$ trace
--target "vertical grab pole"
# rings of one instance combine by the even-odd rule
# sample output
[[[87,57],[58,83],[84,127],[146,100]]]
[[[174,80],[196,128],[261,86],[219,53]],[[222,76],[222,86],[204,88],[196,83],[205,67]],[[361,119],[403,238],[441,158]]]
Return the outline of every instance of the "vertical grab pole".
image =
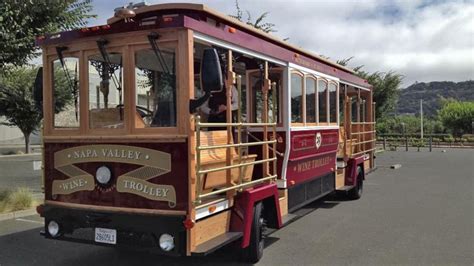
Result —
[[[241,86],[241,75],[237,75],[236,78],[238,94],[238,109],[237,113],[238,113],[237,117],[238,123],[237,137],[239,146],[238,147],[238,160],[239,166],[238,170],[239,178],[239,185],[242,184],[243,180],[242,161],[242,145],[241,147],[242,141],[242,132],[241,134],[242,128],[242,123],[241,119],[242,113],[241,109],[242,109],[241,95],[242,91]],[[242,189],[243,188],[238,189],[241,191]]]
[[[345,107],[346,105],[345,114],[345,123],[346,133],[345,140],[348,139],[349,141],[345,148],[347,152],[347,145],[349,146],[349,150],[347,153],[347,157],[344,158],[344,160],[352,156],[353,145],[352,138],[352,98],[347,95],[347,88],[346,86],[345,99]]]
[[[234,84],[235,75],[233,71],[232,56],[232,50],[227,50],[227,68],[226,91],[226,122],[228,123],[227,128],[227,144],[233,144],[232,125],[228,124],[232,122],[232,87]],[[231,166],[233,162],[232,154],[231,150],[234,147],[226,147],[226,165]],[[226,182],[227,186],[232,186],[232,169],[226,169]],[[230,189],[227,193],[227,197],[231,205],[232,203],[232,199],[234,195],[234,191]]]
[[[272,92],[272,114],[273,120],[272,118],[273,128],[273,142],[274,140],[273,147],[273,158],[275,158],[276,160],[277,155],[277,149],[276,144],[277,140],[276,131],[276,125],[278,121],[278,119],[276,115],[276,106],[277,108],[278,104],[276,101],[276,95],[277,91],[276,86],[276,82],[272,82],[272,88],[271,86]],[[272,162],[273,166],[273,175],[277,175],[277,160]]]
[[[199,204],[201,203],[200,194],[201,196],[201,176],[200,172],[201,160],[201,149],[200,151],[201,146],[200,135],[201,128],[200,127],[200,117],[198,114],[195,119],[196,135],[196,203]]]
[[[344,88],[343,103],[343,112],[344,116],[343,127],[346,128],[347,128],[348,125],[347,120],[347,98],[348,100],[347,93],[347,85],[345,84],[343,84]],[[347,148],[347,133],[349,130],[347,129],[343,131],[345,135],[341,136],[343,137],[343,156],[345,162],[348,157]],[[340,95],[340,90],[339,93]]]
[[[360,124],[361,120],[361,115],[360,117],[361,109],[360,107],[361,103],[361,96],[360,94],[361,90],[359,89],[357,89],[358,94],[357,97],[357,135],[357,148],[358,148],[357,152],[361,152],[362,150],[360,142],[362,141],[360,132],[361,132]]]
[[[268,63],[266,60],[264,63],[264,79],[262,83],[263,105],[263,121],[264,125],[263,130],[263,140],[264,142],[268,141],[268,129],[267,125],[268,121],[268,91],[270,87],[270,82],[268,78]],[[263,160],[267,160],[269,157],[268,146],[269,148],[268,143],[264,143],[262,147],[262,154]],[[269,176],[269,162],[265,162],[262,166],[263,170],[263,177],[265,177]]]

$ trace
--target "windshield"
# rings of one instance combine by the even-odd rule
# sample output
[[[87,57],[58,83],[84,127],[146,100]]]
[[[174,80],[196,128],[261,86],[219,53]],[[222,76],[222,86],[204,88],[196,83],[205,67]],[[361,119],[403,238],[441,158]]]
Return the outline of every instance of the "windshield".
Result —
[[[136,123],[136,127],[172,127],[176,126],[176,86],[175,63],[176,54],[173,48],[161,48],[162,62],[161,64],[156,54],[152,49],[141,49],[135,52],[135,76],[136,98],[136,105],[139,119]]]
[[[88,56],[88,64],[89,78],[88,82],[89,86],[89,124],[90,128],[124,128],[124,110],[122,102],[122,90],[123,86],[122,77],[123,73],[122,60],[122,54],[117,52],[112,52],[108,54],[109,62],[105,61],[100,53],[95,54]]]

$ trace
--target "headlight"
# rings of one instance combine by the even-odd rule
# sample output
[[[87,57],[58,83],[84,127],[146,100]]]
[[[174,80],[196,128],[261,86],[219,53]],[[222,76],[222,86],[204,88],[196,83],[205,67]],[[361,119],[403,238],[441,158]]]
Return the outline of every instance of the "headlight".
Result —
[[[57,237],[59,234],[59,224],[55,221],[53,220],[48,223],[48,233],[53,237]]]
[[[100,184],[104,185],[106,184],[110,181],[111,177],[111,173],[110,169],[105,166],[102,166],[98,168],[96,172],[96,179]]]
[[[165,251],[171,251],[174,247],[174,240],[173,236],[172,236],[168,234],[162,234],[159,239],[159,244],[161,249]]]

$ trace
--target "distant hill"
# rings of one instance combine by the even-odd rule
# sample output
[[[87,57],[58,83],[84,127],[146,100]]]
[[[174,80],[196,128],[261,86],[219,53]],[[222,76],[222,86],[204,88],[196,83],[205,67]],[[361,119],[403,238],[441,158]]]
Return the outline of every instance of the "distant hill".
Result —
[[[398,114],[419,114],[419,108],[420,99],[423,99],[423,111],[426,116],[433,116],[437,114],[437,111],[440,107],[440,103],[439,99],[442,97],[447,98],[453,98],[457,100],[468,101],[474,101],[474,80],[454,83],[447,81],[440,82],[416,83],[406,88],[401,90],[399,100],[397,104],[397,110]]]

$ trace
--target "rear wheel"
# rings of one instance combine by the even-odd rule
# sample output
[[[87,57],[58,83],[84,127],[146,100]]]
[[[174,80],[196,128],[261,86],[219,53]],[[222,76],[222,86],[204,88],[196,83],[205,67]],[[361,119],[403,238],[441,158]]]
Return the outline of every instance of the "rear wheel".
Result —
[[[351,189],[348,193],[348,198],[354,200],[361,198],[363,191],[363,177],[364,179],[362,168],[359,166],[357,170],[358,173],[357,178],[357,183],[355,187]]]
[[[263,255],[264,243],[263,235],[264,227],[264,220],[262,214],[263,208],[263,204],[260,202],[254,206],[254,212],[251,230],[250,242],[248,247],[243,250],[242,257],[244,261],[250,263],[254,263],[258,262]]]

